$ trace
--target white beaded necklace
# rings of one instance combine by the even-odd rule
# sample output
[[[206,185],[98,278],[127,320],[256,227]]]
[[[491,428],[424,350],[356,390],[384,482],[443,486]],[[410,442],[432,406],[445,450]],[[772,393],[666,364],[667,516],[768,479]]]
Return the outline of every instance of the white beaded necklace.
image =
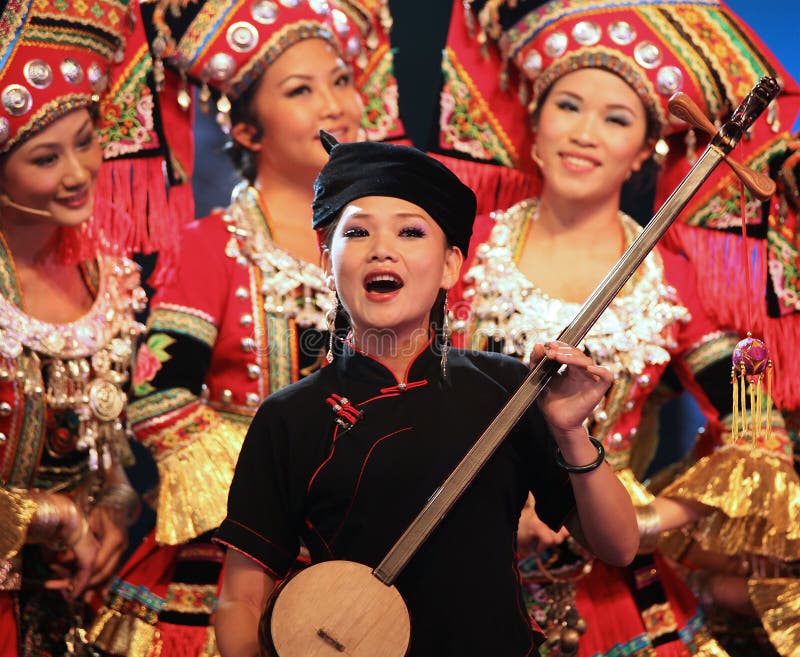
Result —
[[[476,335],[503,341],[503,351],[529,362],[534,344],[554,339],[575,316],[581,304],[555,299],[543,292],[520,272],[515,261],[515,235],[519,235],[523,222],[535,220],[538,204],[537,200],[526,200],[505,211],[493,213],[495,225],[488,240],[477,249],[475,263],[468,271],[465,280],[469,284]],[[654,251],[646,259],[633,278],[614,300],[588,334],[582,346],[599,363],[617,373],[640,374],[647,365],[667,362],[670,358],[667,349],[674,348],[669,328],[675,321],[689,321],[689,313],[680,303],[675,290],[664,279],[663,261]],[[627,247],[642,230],[634,220],[620,211],[619,218],[624,230]]]
[[[325,317],[334,304],[334,295],[326,284],[324,274],[320,267],[296,258],[275,244],[268,232],[268,221],[258,201],[258,190],[243,183],[234,188],[231,205],[223,216],[235,238],[231,239],[226,247],[226,254],[237,259],[243,264],[251,264],[262,271],[261,292],[264,296],[264,312],[295,320],[302,327],[325,328]],[[263,226],[259,224],[258,217],[263,216]]]

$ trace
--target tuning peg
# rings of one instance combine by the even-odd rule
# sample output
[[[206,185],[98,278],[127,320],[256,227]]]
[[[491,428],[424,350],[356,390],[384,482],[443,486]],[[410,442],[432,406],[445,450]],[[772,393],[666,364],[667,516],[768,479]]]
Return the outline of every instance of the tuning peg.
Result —
[[[677,92],[669,99],[668,106],[671,114],[714,137],[718,131],[716,127],[689,96],[681,92]],[[776,192],[776,184],[769,176],[754,170],[724,155],[725,161],[745,185],[755,196],[764,201],[768,200]]]
[[[671,114],[677,118],[697,128],[702,130],[711,136],[716,135],[718,131],[716,127],[691,98],[686,94],[682,92],[677,92],[672,96],[668,102],[668,107]]]

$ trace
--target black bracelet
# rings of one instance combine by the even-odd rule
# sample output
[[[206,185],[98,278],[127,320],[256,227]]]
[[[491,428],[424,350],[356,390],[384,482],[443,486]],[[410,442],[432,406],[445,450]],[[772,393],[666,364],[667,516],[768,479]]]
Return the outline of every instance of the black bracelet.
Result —
[[[556,461],[557,465],[567,472],[575,474],[581,474],[591,472],[600,466],[605,461],[605,452],[602,442],[589,435],[589,440],[597,450],[598,454],[596,460],[586,465],[577,466],[567,463],[564,459],[560,449],[556,448]]]

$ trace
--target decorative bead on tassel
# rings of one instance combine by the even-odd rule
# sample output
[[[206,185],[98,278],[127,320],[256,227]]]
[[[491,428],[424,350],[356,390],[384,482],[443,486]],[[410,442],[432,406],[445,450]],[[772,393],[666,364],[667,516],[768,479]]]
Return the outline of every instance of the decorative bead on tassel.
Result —
[[[524,78],[521,75],[518,85],[518,97],[520,101],[523,106],[527,106],[529,102],[530,98],[530,94],[528,85]]]
[[[504,92],[508,90],[509,77],[508,60],[504,59],[503,64],[499,73],[499,81],[500,89]]]
[[[479,51],[481,55],[484,59],[489,59],[489,51],[487,43],[488,39],[485,31],[481,29],[478,33],[476,39],[479,45]]]
[[[201,111],[203,111],[207,115],[210,111],[210,102],[212,95],[210,88],[207,83],[204,82],[200,90],[198,99]]]
[[[217,101],[216,105],[217,109],[216,120],[217,123],[225,134],[229,134],[232,126],[230,117],[231,103],[226,93],[223,93]]]
[[[762,444],[770,440],[771,428],[772,394],[772,363],[769,358],[769,350],[763,341],[755,338],[748,332],[747,337],[739,342],[734,349],[732,359],[733,406],[732,413],[732,443],[748,438],[754,448],[758,443]]]
[[[181,72],[181,84],[177,96],[177,101],[182,110],[187,111],[190,109],[192,98],[191,93],[189,90],[188,84],[185,72]]]

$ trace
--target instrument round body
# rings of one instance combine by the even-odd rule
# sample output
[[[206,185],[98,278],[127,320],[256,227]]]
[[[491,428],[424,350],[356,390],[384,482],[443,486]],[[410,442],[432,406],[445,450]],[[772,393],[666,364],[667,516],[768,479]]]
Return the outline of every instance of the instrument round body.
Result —
[[[376,578],[369,567],[355,562],[336,560],[316,564],[300,571],[282,583],[272,596],[261,619],[260,638],[263,654],[274,657],[405,657],[410,638],[410,620],[407,608],[400,594],[394,586],[387,586]]]

